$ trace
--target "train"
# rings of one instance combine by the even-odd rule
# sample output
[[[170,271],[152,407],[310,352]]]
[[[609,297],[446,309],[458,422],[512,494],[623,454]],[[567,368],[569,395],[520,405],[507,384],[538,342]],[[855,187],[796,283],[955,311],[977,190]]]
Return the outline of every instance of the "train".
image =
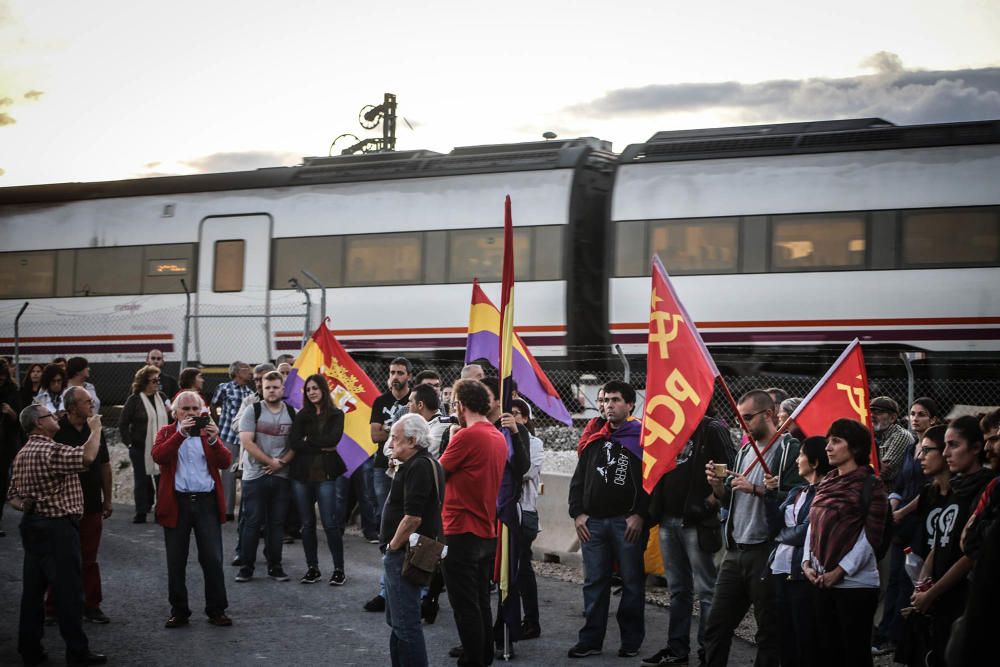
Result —
[[[135,365],[152,346],[176,361],[222,367],[234,359],[260,360],[298,351],[307,332],[325,317],[345,347],[362,358],[462,359],[473,277],[494,297],[499,291],[504,196],[513,199],[517,280],[515,325],[541,363],[585,371],[611,363],[614,345],[636,360],[645,353],[651,255],[659,254],[691,316],[725,370],[795,365],[795,360],[835,354],[854,337],[893,356],[904,350],[981,360],[996,375],[1000,335],[1000,120],[902,126],[873,118],[659,132],[616,153],[610,142],[590,137],[456,148],[446,154],[425,150],[304,158],[301,165],[240,172],[0,188],[0,355],[13,355],[15,318],[26,301],[17,344],[21,364],[76,353],[98,363]]]

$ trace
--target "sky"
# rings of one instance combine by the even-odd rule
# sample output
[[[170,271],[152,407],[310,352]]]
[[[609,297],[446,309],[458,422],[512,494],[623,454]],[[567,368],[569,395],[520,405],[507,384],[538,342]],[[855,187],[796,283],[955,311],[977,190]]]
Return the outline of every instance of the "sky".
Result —
[[[611,141],[617,152],[662,130],[874,116],[902,124],[1000,118],[1000,3],[996,0],[842,0],[833,4],[784,0],[735,2],[550,0],[378,2],[295,1],[0,0],[0,186],[241,170],[300,163],[302,156],[327,155],[337,135],[377,136],[380,131],[360,128],[357,112],[392,91],[399,99],[398,148],[448,151],[457,146],[539,140],[543,132],[554,131],[559,137],[594,136]],[[336,152],[354,140],[340,140]]]

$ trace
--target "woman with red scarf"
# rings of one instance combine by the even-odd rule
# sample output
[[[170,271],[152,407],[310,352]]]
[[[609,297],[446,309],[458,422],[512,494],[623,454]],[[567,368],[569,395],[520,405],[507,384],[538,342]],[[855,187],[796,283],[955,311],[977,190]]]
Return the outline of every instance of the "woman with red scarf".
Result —
[[[818,634],[819,644],[815,653],[820,664],[834,666],[849,665],[853,667],[873,664],[870,646],[872,623],[877,604],[880,584],[875,549],[883,537],[888,505],[887,494],[881,481],[873,478],[869,463],[871,433],[865,426],[853,420],[839,419],[831,425],[827,434],[826,453],[833,469],[819,484],[809,512],[809,523],[803,555],[802,570],[807,579],[818,588],[816,598],[818,627],[825,629]],[[863,507],[865,495],[871,500]]]

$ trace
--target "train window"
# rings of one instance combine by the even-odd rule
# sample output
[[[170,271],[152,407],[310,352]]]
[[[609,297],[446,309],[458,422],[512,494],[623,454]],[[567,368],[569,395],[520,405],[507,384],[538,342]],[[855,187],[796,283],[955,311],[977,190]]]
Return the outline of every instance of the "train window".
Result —
[[[78,249],[76,253],[73,289],[75,296],[99,296],[141,294],[144,269],[142,246],[119,246],[117,247],[89,248]]]
[[[449,233],[449,282],[455,283],[471,282],[475,277],[484,282],[499,282],[502,278],[503,228],[454,230]],[[533,280],[532,276],[526,273],[531,267],[531,228],[514,229],[514,248],[515,274],[519,280]]]
[[[531,280],[559,280],[563,278],[563,233],[564,229],[562,225],[534,227],[533,249],[534,253]]]
[[[971,266],[996,264],[1000,258],[1000,216],[996,209],[955,209],[946,210],[902,212],[903,262],[905,266]]]
[[[272,249],[273,267],[271,274],[271,289],[291,289],[288,279],[295,277],[304,285],[312,286],[311,282],[303,278],[301,271],[305,269],[314,275],[327,287],[342,287],[341,271],[343,260],[342,256],[343,238],[335,236],[280,238],[274,240]]]
[[[771,271],[786,271],[864,267],[866,260],[866,234],[864,214],[832,214],[774,216],[772,222]]]
[[[0,253],[0,297],[11,298],[46,297],[52,296],[55,282],[56,253],[51,251],[41,251],[37,252],[8,252]]]
[[[737,218],[718,218],[714,219],[688,219],[656,221],[649,224],[649,251],[658,255],[669,273],[678,274],[735,273],[738,268],[738,247],[739,231]],[[648,266],[643,274],[648,275]]]
[[[244,272],[245,240],[224,240],[215,242],[214,256],[213,292],[235,292],[242,291],[244,284]]]
[[[185,280],[190,290],[194,288],[194,244],[151,245],[144,248],[144,272],[142,290],[144,294],[183,293],[184,289],[181,280]]]
[[[622,221],[615,224],[615,257],[614,276],[620,277],[649,276],[649,257],[646,251],[647,231],[647,221]]]
[[[409,284],[421,283],[422,255],[422,236],[418,233],[393,233],[391,234],[371,234],[346,237],[346,259],[344,265],[345,284],[351,286]]]

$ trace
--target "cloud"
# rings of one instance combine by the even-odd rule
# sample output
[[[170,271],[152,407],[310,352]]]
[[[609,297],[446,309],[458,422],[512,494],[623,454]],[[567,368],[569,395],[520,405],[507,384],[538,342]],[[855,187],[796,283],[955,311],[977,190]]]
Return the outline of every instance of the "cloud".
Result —
[[[0,127],[15,124],[16,120],[11,116],[9,114],[0,112]]]
[[[149,169],[153,169],[158,166],[162,163],[159,161],[154,161],[143,164],[144,168]]]
[[[28,100],[37,101],[43,94],[44,96],[44,91],[41,91],[32,89],[24,93],[24,98]]]
[[[12,105],[14,101],[12,98],[8,97],[3,97],[1,98],[0,99],[0,107]]]
[[[594,100],[569,107],[567,111],[577,116],[598,118],[712,110],[727,112],[746,122],[767,122],[781,120],[803,120],[879,116],[900,124],[944,122],[1000,118],[1000,67],[930,71],[907,69],[897,54],[881,51],[864,60],[861,66],[874,70],[874,74],[841,78],[781,79],[752,83],[731,82],[660,84],[613,90]]]
[[[182,161],[182,164],[203,173],[224,172],[250,170],[267,167],[290,166],[301,162],[301,156],[295,153],[273,151],[258,150],[254,151],[230,152],[222,152]]]

